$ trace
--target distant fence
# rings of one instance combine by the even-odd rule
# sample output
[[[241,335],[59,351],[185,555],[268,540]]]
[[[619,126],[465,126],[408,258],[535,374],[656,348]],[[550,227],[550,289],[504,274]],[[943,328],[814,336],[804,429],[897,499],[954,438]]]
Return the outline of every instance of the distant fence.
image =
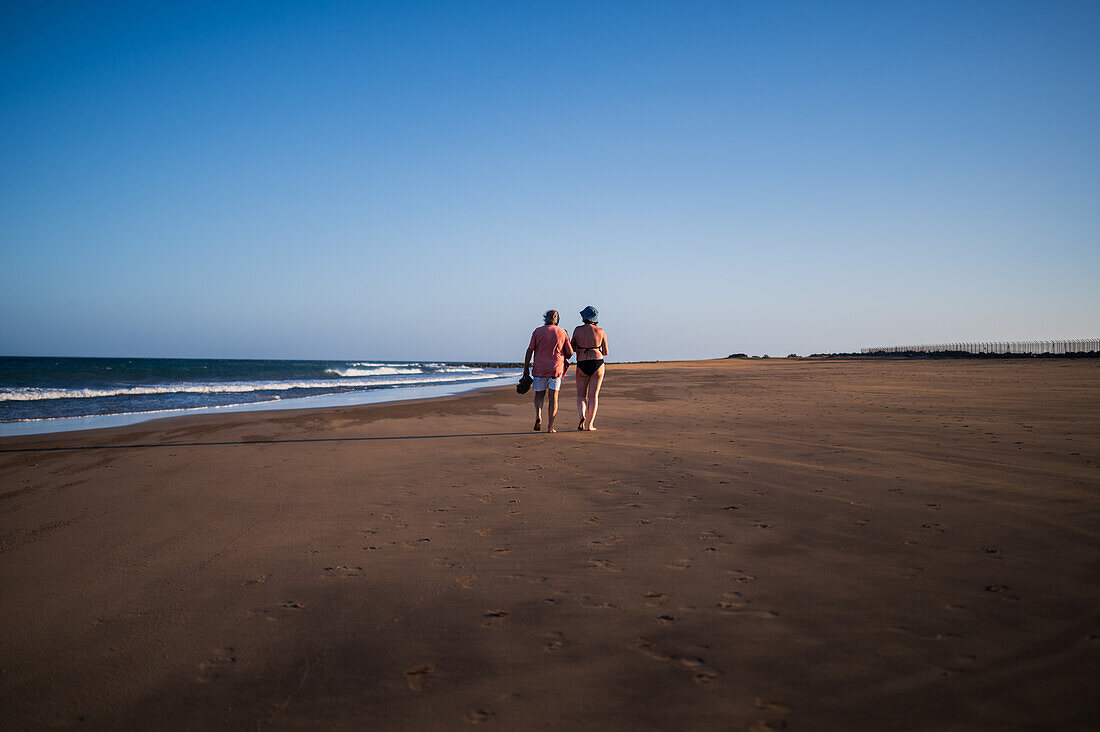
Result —
[[[861,354],[920,352],[926,353],[949,352],[960,352],[978,354],[1057,354],[1100,352],[1100,339],[1078,339],[1072,340],[1032,341],[1016,342],[988,342],[950,343],[931,345],[913,345],[861,348]]]

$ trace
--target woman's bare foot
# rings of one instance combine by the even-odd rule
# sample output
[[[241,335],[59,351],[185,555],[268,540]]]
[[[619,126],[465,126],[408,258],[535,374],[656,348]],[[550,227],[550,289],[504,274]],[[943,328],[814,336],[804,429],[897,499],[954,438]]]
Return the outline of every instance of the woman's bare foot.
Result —
[[[552,428],[551,428],[546,431],[549,433],[556,433],[557,431],[556,429]]]
[[[589,426],[585,428],[585,431],[598,431],[597,428],[596,428],[592,426]]]

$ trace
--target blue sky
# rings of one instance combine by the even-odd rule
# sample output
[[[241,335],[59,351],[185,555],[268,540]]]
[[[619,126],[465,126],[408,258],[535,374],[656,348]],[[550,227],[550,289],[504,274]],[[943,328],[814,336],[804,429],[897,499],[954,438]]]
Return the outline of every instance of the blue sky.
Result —
[[[587,303],[599,306],[615,358],[625,360],[853,350],[862,346],[945,341],[1096,337],[1100,330],[1100,4],[1094,2],[834,3],[806,2],[530,3],[528,2],[4,3],[0,28],[0,354],[519,360],[543,309],[556,306],[570,329]]]

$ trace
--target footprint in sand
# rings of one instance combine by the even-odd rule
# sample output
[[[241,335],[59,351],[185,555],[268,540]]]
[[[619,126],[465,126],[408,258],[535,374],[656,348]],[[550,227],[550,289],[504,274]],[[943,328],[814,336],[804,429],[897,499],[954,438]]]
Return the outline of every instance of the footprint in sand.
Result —
[[[693,677],[693,681],[698,684],[703,685],[709,684],[720,676],[721,672],[713,669],[703,668],[697,671]]]
[[[602,559],[590,559],[589,562],[593,567],[613,572],[621,572],[622,570],[615,568],[611,560],[600,558]]]
[[[258,608],[256,609],[246,610],[242,613],[244,617],[262,617],[266,620],[271,621],[275,621],[275,617],[271,617],[271,610],[267,608]],[[98,620],[92,623],[93,625],[108,621],[104,620]]]
[[[500,557],[511,552],[512,550],[510,546],[505,546],[491,549],[491,556],[496,557]]]
[[[285,609],[303,609],[306,605],[302,602],[297,600],[286,600],[279,606]]]
[[[767,732],[786,728],[791,708],[781,702],[758,697],[755,701],[756,708],[768,714],[765,718],[758,721],[749,729],[753,732]]]
[[[475,585],[478,577],[475,573],[470,575],[467,575],[456,578],[456,582],[465,589],[472,589]]]
[[[361,576],[362,572],[362,567],[358,566],[354,567],[350,567],[342,565],[334,565],[336,566],[324,567],[325,576],[336,577],[352,577]]]
[[[751,602],[744,599],[739,592],[727,592],[723,594],[723,599],[717,603],[717,607],[724,612],[734,612],[742,610]]]
[[[718,670],[708,667],[704,659],[695,656],[667,653],[656,648],[653,642],[645,638],[639,638],[631,644],[631,647],[650,658],[661,662],[670,663],[675,667],[689,671],[693,673],[692,679],[696,684],[705,685],[711,683],[723,674]]]
[[[665,565],[667,568],[677,570],[685,570],[692,566],[690,558],[682,558]]]
[[[649,591],[643,594],[646,599],[646,605],[652,607],[656,607],[665,603],[669,598],[669,594],[655,591]]]
[[[593,546],[602,545],[610,546],[622,543],[625,540],[620,536],[615,535],[606,537],[591,539],[589,544]]]
[[[482,614],[485,619],[484,625],[489,626],[501,624],[510,614],[504,610],[490,610]]]
[[[495,715],[492,711],[482,708],[471,710],[465,715],[465,721],[475,724],[482,723]]]
[[[435,671],[435,665],[430,663],[424,665],[407,668],[404,673],[410,689],[414,691],[423,691],[430,687],[431,683],[431,676]]]
[[[257,577],[251,580],[248,580],[242,583],[242,586],[248,586],[265,583],[271,576],[270,574],[265,574]]]
[[[589,524],[599,524],[601,520],[597,517],[591,517],[584,520],[584,523]]]
[[[492,529],[487,528],[475,529],[475,532],[480,536],[485,537],[492,533]]]
[[[666,614],[664,614],[657,617],[658,622],[664,624],[671,624],[677,622],[678,618],[674,616]]]
[[[663,662],[668,662],[674,660],[671,655],[655,648],[652,642],[647,639],[641,638],[631,644],[631,647],[640,652],[651,659]]]
[[[563,633],[559,631],[555,631],[546,636],[546,640],[544,644],[544,649],[548,652],[555,652],[567,646]]]
[[[212,681],[222,677],[227,670],[236,663],[235,649],[232,647],[223,647],[215,651],[209,658],[198,665],[200,672],[199,681],[204,682]]]

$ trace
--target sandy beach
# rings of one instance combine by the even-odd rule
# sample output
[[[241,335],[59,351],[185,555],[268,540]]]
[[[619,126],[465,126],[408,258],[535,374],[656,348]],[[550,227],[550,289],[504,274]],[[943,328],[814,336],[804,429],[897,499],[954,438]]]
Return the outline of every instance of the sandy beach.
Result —
[[[823,361],[770,359],[609,366],[597,433],[577,433],[571,375],[555,435],[531,432],[531,400],[506,386],[438,400],[292,412],[263,412],[175,418],[110,430],[0,439],[0,725],[5,729],[469,729],[865,730],[1084,729],[1100,727],[1100,704],[1093,695],[1100,672],[1100,364],[1093,360]]]

